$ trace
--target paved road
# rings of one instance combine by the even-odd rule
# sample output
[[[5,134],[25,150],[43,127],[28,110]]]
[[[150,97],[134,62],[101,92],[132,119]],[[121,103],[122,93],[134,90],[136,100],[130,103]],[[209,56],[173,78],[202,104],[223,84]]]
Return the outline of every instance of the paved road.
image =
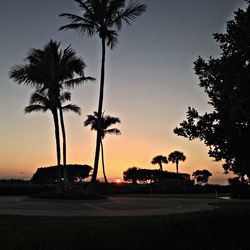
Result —
[[[21,215],[44,216],[132,216],[149,215],[172,214],[214,209],[216,207],[208,205],[208,202],[212,202],[214,200],[196,199],[162,198],[123,197],[110,197],[106,200],[91,201],[87,200],[81,201],[44,200],[38,199],[33,199],[23,196],[12,196],[8,197],[0,197],[0,215]]]

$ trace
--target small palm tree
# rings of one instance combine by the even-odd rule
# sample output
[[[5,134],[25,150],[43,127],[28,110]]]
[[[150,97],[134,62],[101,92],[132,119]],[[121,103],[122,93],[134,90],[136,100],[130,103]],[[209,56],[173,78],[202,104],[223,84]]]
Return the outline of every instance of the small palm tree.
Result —
[[[163,163],[166,164],[168,163],[168,160],[166,156],[158,155],[159,156],[155,156],[152,160],[151,163],[155,165],[156,164],[158,164],[160,168],[161,171],[163,171],[162,163],[163,165]]]
[[[170,153],[168,157],[168,160],[175,164],[176,164],[176,171],[178,175],[179,162],[181,161],[185,161],[186,159],[186,157],[183,152],[177,151],[173,151],[175,152]]]
[[[133,1],[128,2],[124,0],[74,0],[83,12],[82,16],[66,13],[62,14],[59,16],[66,17],[71,23],[61,27],[60,30],[78,30],[82,35],[86,35],[91,37],[95,34],[98,34],[101,40],[102,48],[101,70],[99,99],[98,110],[98,118],[101,119],[103,106],[104,85],[105,77],[105,68],[106,46],[110,47],[112,50],[118,42],[118,33],[121,29],[124,23],[129,25],[146,10],[146,5]],[[97,128],[97,135],[95,155],[93,176],[92,176],[91,183],[95,183],[97,175],[100,149],[102,138],[101,133],[101,129]]]
[[[58,154],[60,157],[60,147],[59,126],[59,122],[57,116],[57,111],[58,107],[54,104],[53,99],[48,93],[50,93],[49,92],[45,90],[41,91],[42,90],[37,90],[31,95],[29,105],[25,107],[25,113],[38,112],[40,111],[45,112],[49,110],[50,110],[53,116],[55,128],[56,142],[58,150],[59,150]],[[60,96],[60,106],[62,111],[71,111],[80,115],[81,114],[80,109],[78,106],[73,104],[69,104],[62,106],[62,104],[66,102],[71,100],[71,93],[67,91],[68,92],[63,92]],[[64,167],[63,176],[65,181],[67,178],[66,167]],[[61,178],[61,172],[59,169],[59,178]],[[61,123],[64,127],[64,123],[62,120]],[[60,116],[61,119],[64,116]]]
[[[101,150],[102,158],[103,174],[105,181],[105,183],[109,183],[108,182],[105,171],[104,156],[103,142],[102,142],[104,138],[107,134],[111,134],[120,135],[121,133],[119,129],[115,128],[108,128],[111,126],[117,123],[119,123],[121,122],[119,118],[117,117],[105,116],[103,111],[102,115],[100,120],[98,117],[98,113],[96,112],[95,111],[93,115],[88,115],[87,118],[84,123],[84,126],[91,126],[91,130],[95,130],[96,131],[100,126],[101,142]]]

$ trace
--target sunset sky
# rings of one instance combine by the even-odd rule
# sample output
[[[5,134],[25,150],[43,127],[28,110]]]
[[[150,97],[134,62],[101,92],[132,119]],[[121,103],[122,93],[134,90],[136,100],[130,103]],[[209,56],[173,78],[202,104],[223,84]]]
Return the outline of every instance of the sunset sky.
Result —
[[[129,27],[125,26],[120,34],[119,43],[113,51],[107,50],[107,57],[104,108],[106,114],[119,117],[123,123],[117,126],[123,134],[119,136],[107,136],[104,141],[107,175],[111,180],[122,177],[123,171],[132,166],[151,169],[156,167],[150,163],[153,157],[159,154],[166,155],[175,150],[183,151],[187,158],[185,162],[180,164],[180,172],[186,172],[190,174],[197,169],[207,169],[213,173],[211,183],[227,183],[221,164],[208,157],[206,147],[200,141],[191,141],[173,134],[173,129],[184,120],[188,106],[195,107],[202,113],[211,110],[206,96],[198,85],[198,81],[193,69],[193,63],[199,55],[204,58],[219,55],[219,47],[211,34],[225,32],[226,22],[233,18],[233,11],[246,6],[245,0],[140,0],[148,5],[147,12]],[[100,39],[96,36],[92,38],[82,37],[77,32],[69,31],[58,32],[59,27],[67,23],[66,19],[59,17],[60,13],[66,12],[80,14],[78,7],[73,0],[9,0],[0,4],[0,30],[1,34],[0,59],[0,178],[22,178],[29,179],[38,167],[56,165],[56,156],[53,121],[50,113],[36,113],[24,115],[24,108],[28,103],[32,88],[20,86],[8,78],[9,70],[13,65],[22,63],[30,48],[41,48],[51,39],[61,41],[61,49],[71,44],[78,55],[84,58],[87,65],[86,74],[95,77],[98,81],[79,87],[72,91],[72,102],[82,107],[82,115],[65,114],[68,145],[68,163],[88,164],[93,166],[96,134],[82,125],[86,116],[96,110],[98,101],[101,51]],[[175,166],[171,163],[164,166],[164,170],[175,171]],[[102,177],[101,170],[98,176]]]

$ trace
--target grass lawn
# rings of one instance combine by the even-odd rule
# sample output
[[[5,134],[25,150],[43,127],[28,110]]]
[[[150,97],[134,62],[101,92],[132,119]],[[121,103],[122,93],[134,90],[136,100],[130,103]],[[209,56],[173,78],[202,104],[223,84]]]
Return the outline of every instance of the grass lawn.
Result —
[[[250,249],[250,202],[220,202],[216,204],[220,208],[213,211],[208,211],[184,214],[162,216],[128,217],[85,217],[65,218],[43,217],[7,216],[0,216],[0,249],[3,250],[54,250],[61,249],[59,250],[108,249],[131,250],[136,249],[140,250],[147,249],[178,249],[183,250],[188,249],[192,250],[215,249],[237,250]]]

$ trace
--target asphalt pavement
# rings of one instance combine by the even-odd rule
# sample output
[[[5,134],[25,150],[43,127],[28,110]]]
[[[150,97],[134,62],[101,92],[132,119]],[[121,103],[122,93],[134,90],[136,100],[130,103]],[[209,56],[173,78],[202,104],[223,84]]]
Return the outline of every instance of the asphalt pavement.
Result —
[[[134,216],[157,215],[175,214],[215,209],[217,207],[207,204],[210,202],[216,202],[212,199],[165,198],[153,197],[110,197],[106,200],[56,200],[32,199],[25,196],[7,196],[5,197],[0,197],[0,215],[15,215],[38,216]]]

